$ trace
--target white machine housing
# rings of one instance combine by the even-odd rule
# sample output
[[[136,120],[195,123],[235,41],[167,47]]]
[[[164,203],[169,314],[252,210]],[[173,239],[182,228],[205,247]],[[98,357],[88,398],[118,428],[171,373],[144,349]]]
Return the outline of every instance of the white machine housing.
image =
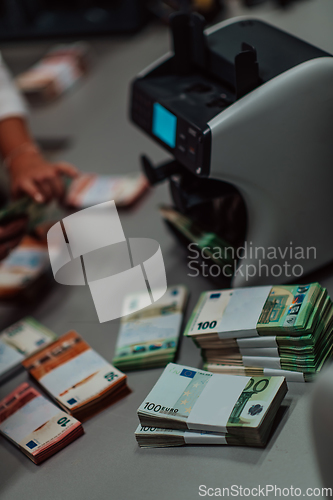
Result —
[[[333,56],[309,45],[309,58],[268,79],[259,78],[257,84],[245,81],[245,91],[237,89],[237,75],[234,89],[227,85],[227,105],[207,121],[207,127],[200,127],[200,116],[197,123],[190,122],[189,127],[197,131],[199,139],[195,150],[197,154],[196,163],[191,166],[188,159],[189,152],[184,159],[178,150],[181,140],[178,135],[173,147],[163,142],[164,135],[158,136],[151,131],[152,124],[147,117],[145,126],[137,119],[138,113],[133,112],[136,100],[136,84],[145,94],[147,107],[152,102],[150,120],[154,120],[154,103],[158,101],[171,113],[177,116],[177,134],[185,130],[183,123],[186,108],[177,107],[165,89],[162,100],[157,97],[151,84],[153,76],[160,84],[164,69],[164,77],[170,94],[171,83],[175,70],[170,65],[173,58],[177,59],[177,36],[174,32],[175,54],[169,53],[142,72],[133,84],[132,119],[152,137],[175,156],[176,163],[198,177],[220,180],[230,184],[236,188],[245,202],[247,213],[247,230],[241,258],[238,263],[238,270],[234,276],[232,286],[271,284],[297,280],[301,275],[306,274],[330,262],[333,257],[333,233],[330,229],[333,217],[332,187],[333,183]],[[223,22],[204,32],[206,55],[211,35],[217,36],[230,25],[255,21],[248,18],[239,18]],[[212,71],[201,56],[192,56],[195,74]],[[178,82],[181,77],[188,84],[189,70],[177,76]],[[251,73],[254,67],[244,65],[243,74]],[[261,64],[259,47],[255,63]],[[243,44],[243,49],[250,51],[254,48]],[[169,173],[173,174],[177,169],[174,163]],[[191,105],[192,93],[189,98],[185,95]],[[275,54],[273,50],[272,55],[273,65]],[[224,70],[230,69],[226,63]]]

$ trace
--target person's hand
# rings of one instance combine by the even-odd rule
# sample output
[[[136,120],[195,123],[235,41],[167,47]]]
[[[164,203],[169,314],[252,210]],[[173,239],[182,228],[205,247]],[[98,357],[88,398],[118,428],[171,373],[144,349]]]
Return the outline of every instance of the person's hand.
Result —
[[[63,175],[73,178],[78,175],[77,169],[72,165],[66,162],[52,163],[47,162],[37,150],[32,149],[21,154],[11,162],[9,170],[11,179],[11,192],[13,197],[17,198],[25,194],[29,196],[39,203],[47,203],[53,199],[61,200],[65,193],[65,188],[63,180]]]
[[[0,260],[2,260],[19,244],[27,229],[28,219],[23,217],[15,220],[6,224],[0,225]]]

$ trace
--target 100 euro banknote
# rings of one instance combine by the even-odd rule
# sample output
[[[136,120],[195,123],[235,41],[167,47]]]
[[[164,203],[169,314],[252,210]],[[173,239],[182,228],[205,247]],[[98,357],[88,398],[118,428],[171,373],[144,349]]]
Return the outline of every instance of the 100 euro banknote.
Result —
[[[157,366],[163,366],[174,359],[177,350],[183,319],[184,310],[186,306],[188,295],[186,287],[180,285],[169,287],[163,297],[153,304],[137,312],[131,313],[140,299],[140,294],[134,294],[127,297],[124,303],[121,324],[114,357],[113,364],[119,368],[130,369]]]

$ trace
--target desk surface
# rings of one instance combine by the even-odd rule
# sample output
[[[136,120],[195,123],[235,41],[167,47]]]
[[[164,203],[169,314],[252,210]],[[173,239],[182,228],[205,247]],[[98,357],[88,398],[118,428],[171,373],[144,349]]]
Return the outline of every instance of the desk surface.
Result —
[[[225,447],[187,447],[175,449],[140,450],[133,434],[138,423],[136,410],[160,375],[161,368],[130,373],[128,379],[132,394],[85,423],[85,435],[40,466],[36,466],[5,439],[0,438],[0,495],[2,500],[32,499],[37,498],[83,500],[93,498],[99,500],[110,498],[118,500],[168,498],[191,500],[198,497],[199,484],[220,488],[235,485],[247,487],[270,484],[281,488],[293,486],[304,489],[320,487],[320,481],[313,453],[308,413],[309,396],[311,385],[291,384],[286,400],[288,407],[266,450]],[[69,136],[72,140],[71,147],[61,155],[85,171],[93,170],[102,173],[129,172],[138,169],[138,155],[146,151],[156,162],[165,158],[165,153],[129,124],[127,117],[128,83],[136,73],[168,49],[168,34],[165,28],[151,27],[135,37],[94,43],[95,67],[86,80],[57,103],[33,112],[31,118],[33,131],[38,136]],[[27,314],[32,315],[59,334],[75,328],[99,352],[111,361],[120,322],[99,324],[87,287],[70,288],[55,284],[49,293],[36,304],[28,304],[20,308],[10,305],[0,305],[0,329]],[[162,186],[154,190],[135,210],[120,215],[127,237],[151,237],[160,241],[166,265],[169,284],[185,283],[191,292],[188,314],[198,299],[199,293],[214,286],[202,277],[192,278],[188,276],[186,253],[168,232],[155,208],[158,204],[169,200],[168,187]],[[333,14],[333,0],[306,0],[295,3],[289,10],[279,10],[271,3],[251,11],[252,15],[271,22],[333,53],[333,33],[331,29]],[[44,51],[43,46],[39,45],[20,48],[6,47],[2,53],[14,67]],[[200,367],[200,352],[189,339],[183,339],[179,363]],[[22,372],[0,388],[0,399],[29,377]],[[333,293],[332,266],[314,277]],[[244,13],[237,3],[231,1],[229,9],[231,15]]]

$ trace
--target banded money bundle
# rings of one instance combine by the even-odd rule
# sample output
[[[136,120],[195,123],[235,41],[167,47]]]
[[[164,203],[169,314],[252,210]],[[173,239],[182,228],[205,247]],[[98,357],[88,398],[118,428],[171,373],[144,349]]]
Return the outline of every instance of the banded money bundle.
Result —
[[[163,297],[151,305],[137,312],[131,313],[132,309],[136,310],[141,294],[134,294],[127,297],[124,304],[120,330],[116,346],[115,356],[112,361],[115,366],[122,370],[129,370],[164,366],[169,362],[174,360],[177,350],[183,319],[184,310],[186,306],[188,294],[187,289],[183,286],[174,286],[168,288]]]
[[[45,243],[27,235],[23,237],[21,242],[5,259],[0,262],[0,299],[11,299],[19,295],[29,289],[43,276],[50,267],[47,246]]]
[[[86,173],[81,175],[73,181],[68,191],[66,198],[66,204],[77,209],[85,208],[114,199],[117,207],[128,207],[135,203],[147,190],[149,186],[147,179],[142,174],[112,175],[99,175],[92,173]]]
[[[60,410],[59,408],[42,396],[37,390],[25,383],[23,383],[15,390],[0,402],[0,432],[14,444],[36,464],[39,464],[72,442],[84,433],[81,423],[73,417]]]
[[[192,431],[176,429],[163,428],[144,426],[140,424],[135,431],[135,436],[138,443],[141,448],[151,448],[193,445],[238,445],[242,446],[245,443],[240,439],[234,436],[206,431]]]
[[[213,372],[253,376],[268,375],[283,375],[289,381],[310,381],[332,355],[333,347],[333,309],[332,302],[325,289],[317,283],[306,285],[293,285],[253,287],[230,290],[221,290],[206,292],[202,294],[193,312],[185,331],[185,335],[192,338],[201,349],[204,362],[204,368]]]
[[[232,276],[235,262],[233,254],[233,249],[232,245],[211,231],[205,231],[189,217],[168,206],[160,206],[159,211],[162,217],[181,239],[187,243],[194,244],[193,250],[195,255],[200,255],[199,250],[205,260],[208,259],[212,263],[218,265],[221,269],[224,268],[225,276]]]
[[[142,429],[137,429],[136,434],[139,445],[147,447],[172,446],[194,443],[209,444],[207,443],[223,444],[257,446],[265,446],[267,442],[276,414],[287,391],[287,387],[284,377],[243,377],[215,374],[189,367],[170,363],[164,370],[161,376],[138,410],[138,415]],[[148,428],[155,428],[153,433]],[[169,429],[165,433],[162,429]]]
[[[89,63],[89,46],[82,42],[77,42],[69,45],[60,45],[56,46],[51,50],[38,62],[28,70],[20,74],[16,79],[16,84],[31,104],[41,104],[56,99],[73,86],[78,80],[82,78],[87,71]]]
[[[44,221],[45,217],[46,205],[37,203],[32,199],[26,196],[11,202],[7,204],[4,208],[0,209],[0,220],[2,224],[7,224],[5,223],[11,222],[20,217],[26,217],[28,220],[28,231],[36,226],[40,223]]]
[[[68,413],[76,417],[82,421],[102,410],[128,393],[127,377],[108,362],[88,345],[75,331],[70,331],[35,355],[29,357],[22,364],[29,372],[32,377],[36,379],[45,391]]]
[[[15,371],[21,367],[21,362],[29,356],[37,352],[41,349],[55,340],[57,335],[32,318],[28,317],[5,329],[0,334],[0,382],[12,375]]]

